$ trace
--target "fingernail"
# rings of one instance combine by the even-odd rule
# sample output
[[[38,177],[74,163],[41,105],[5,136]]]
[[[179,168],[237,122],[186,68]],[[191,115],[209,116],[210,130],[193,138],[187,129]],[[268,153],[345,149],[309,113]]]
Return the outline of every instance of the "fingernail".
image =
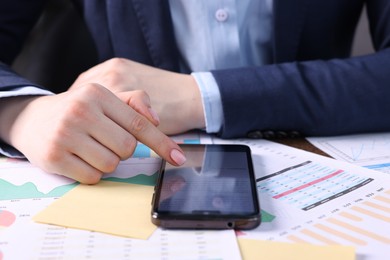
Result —
[[[170,154],[171,157],[173,161],[177,163],[179,165],[181,165],[185,163],[186,159],[186,158],[183,153],[176,149],[173,149]]]
[[[156,122],[160,123],[160,120],[157,113],[151,108],[149,108],[149,111],[151,115]]]

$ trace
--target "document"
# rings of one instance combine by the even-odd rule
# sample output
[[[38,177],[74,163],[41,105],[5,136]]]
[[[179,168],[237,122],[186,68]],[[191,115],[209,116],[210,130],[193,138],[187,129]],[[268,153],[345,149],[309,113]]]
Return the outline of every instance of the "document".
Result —
[[[318,260],[340,259],[345,260],[355,260],[355,249],[350,246],[344,246],[332,245],[324,246],[312,245],[301,243],[297,244],[280,242],[251,239],[243,239],[238,239],[238,240],[243,259],[248,260],[268,259],[277,260]]]
[[[375,170],[390,173],[390,133],[372,133],[368,134],[348,135],[343,136],[327,137],[317,137],[307,138],[307,140],[317,147],[336,159],[341,160],[364,167]]]
[[[15,259],[158,259],[240,259],[241,255],[234,230],[212,231],[172,231],[156,229],[148,239],[137,239],[91,231],[37,223],[32,220],[34,216],[54,203],[58,202],[60,197],[75,191],[79,184],[60,176],[47,174],[32,166],[24,161],[1,158],[0,163],[0,260]],[[111,183],[116,181],[115,187],[127,187],[124,185],[143,184],[146,190],[152,189],[157,176],[156,173],[161,163],[160,158],[146,157],[139,156],[122,162],[115,172],[104,177]],[[87,224],[98,224],[90,229],[100,231],[100,225],[112,224],[115,220],[125,231],[128,220],[119,220],[110,216],[110,220],[96,223],[96,219]],[[108,209],[90,204],[94,207],[90,213],[96,214],[112,213],[117,210],[111,208],[111,212],[101,212]],[[132,207],[127,208],[123,200],[120,204],[120,210],[125,211]],[[75,213],[76,208],[71,208],[66,214]],[[150,156],[151,152],[142,147],[143,151]],[[150,225],[150,213],[145,219]],[[80,194],[77,190],[73,195],[79,196]],[[148,205],[150,205],[150,196],[147,197]],[[142,231],[143,225],[140,225],[138,231]],[[102,197],[98,194],[97,199]]]
[[[322,249],[337,247],[344,253],[354,247],[358,259],[387,259],[390,242],[390,176],[380,171],[375,171],[264,140],[239,139],[235,140],[223,140],[209,136],[199,135],[195,137],[189,135],[182,138],[181,142],[220,143],[246,144],[251,147],[262,213],[262,224],[256,229],[248,231],[169,231],[158,229],[147,240],[121,237],[96,232],[35,223],[31,218],[79,184],[62,177],[41,172],[26,162],[10,160],[4,158],[0,160],[0,256],[4,259],[31,259],[48,258],[67,259],[71,258],[84,259],[105,259],[109,258],[124,259],[154,259],[158,258],[181,259],[238,259],[242,257],[237,240],[279,242],[295,245],[293,250],[297,249],[299,244],[323,246]],[[105,180],[134,184],[153,185],[160,160],[144,146],[139,146],[143,149],[137,149],[137,156],[123,162],[116,172],[109,176]]]
[[[280,241],[321,245],[346,245],[356,247],[357,259],[387,259],[390,242],[390,176],[384,173],[363,168],[347,163],[264,140],[258,140],[244,139],[228,141],[214,138],[209,142],[216,143],[225,143],[246,144],[251,147],[257,179],[257,185],[262,211],[262,224],[255,230],[237,232],[238,238],[261,239],[271,241]]]

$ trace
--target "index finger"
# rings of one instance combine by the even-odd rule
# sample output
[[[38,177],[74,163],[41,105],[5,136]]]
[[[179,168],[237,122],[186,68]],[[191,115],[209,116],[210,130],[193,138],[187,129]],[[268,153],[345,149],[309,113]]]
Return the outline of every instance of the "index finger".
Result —
[[[163,133],[146,118],[140,114],[123,102],[113,94],[107,90],[110,94],[112,100],[102,104],[103,109],[106,116],[130,133],[138,140],[149,147],[168,162],[173,165],[182,165],[186,160],[186,159],[182,150],[174,141]]]

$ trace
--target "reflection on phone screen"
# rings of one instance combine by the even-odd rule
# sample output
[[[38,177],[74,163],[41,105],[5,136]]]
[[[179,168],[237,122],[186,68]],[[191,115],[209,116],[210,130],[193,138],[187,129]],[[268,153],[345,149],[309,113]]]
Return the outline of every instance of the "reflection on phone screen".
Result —
[[[180,167],[167,167],[164,173],[164,177],[162,181],[161,194],[159,204],[159,212],[166,212],[182,214],[198,213],[201,214],[233,214],[242,215],[254,213],[254,207],[250,179],[248,173],[248,165],[247,156],[244,152],[236,151],[222,151],[218,148],[211,146],[194,146],[186,149],[187,162]]]

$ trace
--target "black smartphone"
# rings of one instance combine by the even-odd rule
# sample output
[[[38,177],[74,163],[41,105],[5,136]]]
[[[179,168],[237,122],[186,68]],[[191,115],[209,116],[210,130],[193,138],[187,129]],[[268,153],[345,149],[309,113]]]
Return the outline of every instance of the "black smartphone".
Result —
[[[253,229],[261,223],[260,209],[250,148],[244,145],[186,144],[181,145],[187,159],[185,164],[179,167],[172,166],[164,161],[155,187],[155,191],[152,201],[152,222],[156,225],[164,228],[203,229]]]

